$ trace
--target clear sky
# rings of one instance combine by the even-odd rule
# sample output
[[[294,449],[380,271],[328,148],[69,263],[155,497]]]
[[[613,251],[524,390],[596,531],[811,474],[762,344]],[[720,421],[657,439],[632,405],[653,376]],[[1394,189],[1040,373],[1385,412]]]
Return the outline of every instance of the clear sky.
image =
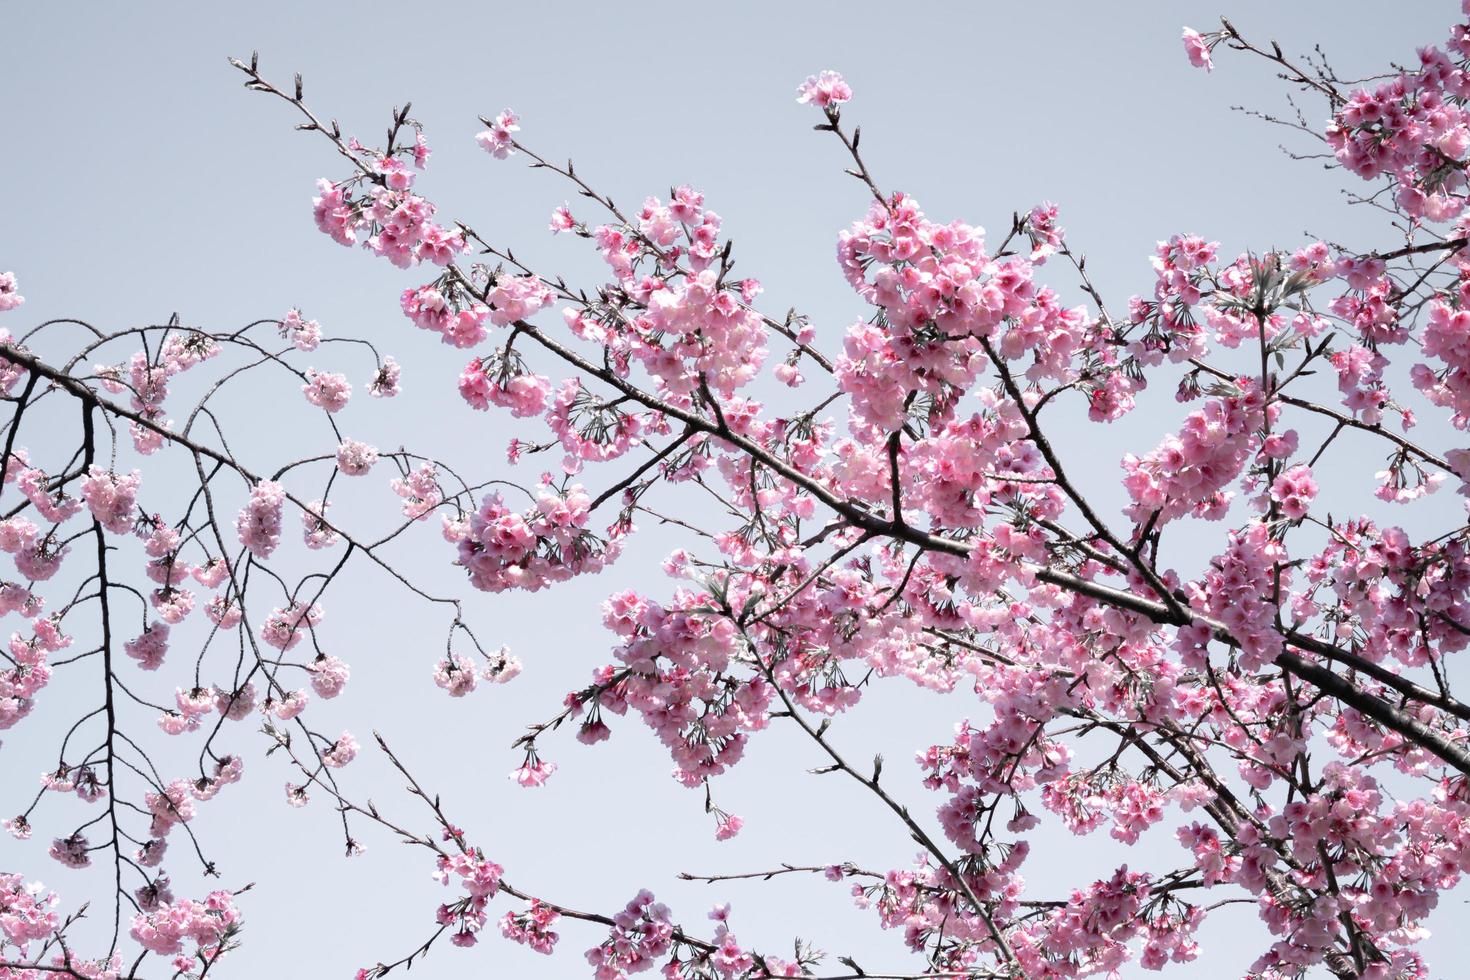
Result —
[[[845,115],[863,126],[865,156],[881,184],[913,193],[929,213],[1004,230],[1012,212],[1051,199],[1099,285],[1117,305],[1151,284],[1146,257],[1158,239],[1189,230],[1222,241],[1222,253],[1299,244],[1305,234],[1373,246],[1384,235],[1367,211],[1342,207],[1341,184],[1276,149],[1291,134],[1231,110],[1234,104],[1282,112],[1284,91],[1262,62],[1219,52],[1213,76],[1189,68],[1178,40],[1182,23],[1208,31],[1225,12],[1244,33],[1301,51],[1320,41],[1345,78],[1375,73],[1442,39],[1459,5],[1315,2],[1041,3],[456,4],[359,2],[335,6],[257,0],[248,4],[8,4],[0,44],[9,151],[0,157],[0,268],[17,272],[29,302],[5,326],[75,315],[112,330],[180,313],[186,322],[225,329],[299,306],[334,336],[368,336],[405,364],[405,397],[393,405],[354,403],[350,431],[386,448],[408,440],[492,476],[503,470],[508,419],[470,413],[451,387],[465,356],[412,329],[398,312],[398,292],[427,278],[332,244],[311,225],[313,180],[343,172],[324,140],[296,132],[286,105],[244,91],[225,57],[259,49],[265,74],[284,83],[302,71],[309,104],[370,144],[380,139],[390,106],[410,100],[436,151],[420,189],[450,213],[538,266],[590,285],[596,268],[579,244],[545,234],[548,212],[572,195],[550,175],[490,159],[473,144],[477,115],[517,108],[525,141],[627,204],[686,181],[702,189],[735,240],[741,271],[765,282],[767,310],[810,313],[827,350],[860,310],[833,262],[834,236],[867,206],[832,139],[810,131],[816,113],[792,101],[797,82],[823,67],[843,70],[857,94]],[[748,946],[788,953],[793,933],[876,971],[921,968],[836,886],[820,880],[705,886],[674,881],[676,872],[752,871],[788,862],[906,866],[915,847],[869,797],[804,770],[821,763],[810,747],[777,730],[755,739],[747,760],[717,786],[717,802],[748,820],[737,840],[716,845],[701,797],[668,779],[668,755],[634,719],[621,720],[610,744],[583,748],[565,733],[544,746],[562,769],[547,787],[527,792],[507,782],[513,738],[609,657],[597,604],[619,587],[668,591],[656,564],[678,539],[650,529],[610,573],[534,596],[469,596],[467,611],[483,635],[522,656],[527,672],[512,685],[451,702],[430,683],[444,620],[365,568],[327,599],[329,645],[354,667],[347,693],[319,714],[320,728],[379,729],[516,884],[568,905],[610,912],[647,885],[695,930],[714,901],[733,901],[733,929]],[[233,744],[247,756],[247,783],[202,811],[196,825],[230,884],[260,883],[244,901],[246,946],[221,967],[222,976],[347,977],[358,966],[399,957],[429,933],[439,891],[428,856],[360,827],[368,855],[346,862],[329,806],[284,807],[285,767],[263,756],[263,737],[240,728]],[[970,712],[973,698],[937,699],[891,682],[833,730],[854,758],[886,752],[888,785],[926,817],[940,800],[917,785],[909,759]],[[592,928],[564,921],[562,954],[549,961],[491,936],[474,951],[437,947],[423,970],[431,978],[584,976],[580,952],[601,938]],[[77,688],[62,681],[0,753],[4,812],[19,806]],[[1133,856],[1095,841],[1046,836],[1027,866],[1038,891],[1083,883]],[[1201,964],[1174,975],[1236,977],[1265,942],[1252,910],[1217,912]],[[1067,434],[1075,451],[1096,453],[1099,494],[1116,496],[1116,459],[1123,449],[1147,450],[1176,418],[1166,412],[1110,430],[1100,448],[1089,431]],[[267,397],[250,409],[239,451],[264,466],[303,438]],[[416,829],[432,828],[369,749],[347,782]],[[25,846],[0,838],[0,862],[80,899],[86,879],[49,862],[40,839]],[[467,591],[432,529],[400,554],[440,589]],[[1185,859],[1170,836],[1145,837],[1137,866]],[[1452,933],[1429,945],[1443,971],[1470,949]],[[1438,914],[1441,930],[1464,911],[1458,896]],[[1077,303],[1083,298],[1058,270],[1051,277]],[[181,894],[194,874],[177,863]]]

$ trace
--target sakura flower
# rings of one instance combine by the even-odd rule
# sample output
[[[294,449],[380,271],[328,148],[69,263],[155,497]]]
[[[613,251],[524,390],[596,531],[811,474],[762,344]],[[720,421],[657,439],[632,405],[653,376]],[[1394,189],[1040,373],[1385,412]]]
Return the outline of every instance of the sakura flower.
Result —
[[[475,690],[479,681],[474,665],[468,658],[456,654],[439,660],[434,673],[435,684],[446,691],[453,697],[461,697]]]
[[[401,370],[400,366],[392,356],[385,355],[380,366],[368,383],[367,388],[370,396],[376,398],[389,398],[396,397],[400,392],[400,380]]]
[[[527,758],[523,765],[509,774],[511,778],[515,780],[523,787],[537,787],[543,785],[557,769],[556,763],[540,761],[532,748],[528,753]]]
[[[731,839],[737,835],[743,826],[743,820],[740,816],[716,810],[717,820],[716,840],[723,841]]]
[[[359,748],[357,741],[350,733],[344,731],[337,741],[332,744],[330,748],[322,753],[321,757],[324,764],[332,768],[342,768],[351,762],[357,755]]]
[[[523,665],[519,658],[511,655],[507,647],[502,647],[496,654],[490,657],[482,672],[485,680],[498,684],[504,684],[519,676],[523,669]]]
[[[53,840],[49,852],[51,857],[66,866],[72,868],[82,868],[91,865],[88,842],[86,838],[80,834],[74,834],[69,837]]]
[[[330,504],[322,500],[315,500],[303,507],[302,514],[303,540],[307,547],[316,550],[330,547],[340,540],[340,534],[327,521],[325,515]]]
[[[316,320],[304,320],[300,311],[293,308],[283,317],[279,329],[281,337],[289,340],[296,349],[305,352],[315,351],[321,344],[321,329]]]
[[[556,234],[565,231],[569,231],[575,228],[576,222],[567,205],[564,204],[554,209],[550,219],[549,230]]]
[[[343,375],[336,373],[320,372],[313,368],[308,368],[306,372],[306,384],[301,387],[307,401],[329,413],[336,413],[347,405],[351,394],[351,385]]]
[[[262,480],[252,488],[249,502],[236,518],[236,527],[241,543],[258,558],[268,558],[279,543],[282,514],[285,497],[284,487],[274,481]]]
[[[1205,38],[1197,32],[1185,26],[1182,33],[1182,39],[1190,63],[1195,67],[1204,68],[1207,72],[1213,69],[1210,47]]]
[[[797,91],[797,102],[804,104],[811,103],[822,109],[838,106],[850,100],[852,96],[852,90],[838,72],[826,70],[817,75],[809,76]]]
[[[335,656],[321,654],[306,667],[311,675],[311,687],[323,699],[335,698],[345,686],[350,675],[350,668],[345,662]]]
[[[0,274],[0,312],[16,309],[24,303],[24,297],[19,294],[17,280],[14,273],[8,271]]]
[[[347,476],[358,476],[366,474],[378,460],[379,454],[377,448],[355,440],[347,439],[340,444],[336,453],[337,469]]]
[[[1299,520],[1306,515],[1312,501],[1316,496],[1318,488],[1309,466],[1302,464],[1286,469],[1272,484],[1270,494],[1272,500],[1276,502],[1284,516],[1292,520]]]
[[[518,115],[508,107],[492,120],[484,120],[488,128],[477,135],[476,140],[479,145],[497,159],[503,159],[515,152],[514,134],[520,130]]]
[[[116,534],[126,534],[132,530],[136,512],[136,497],[140,481],[140,474],[135,469],[130,475],[122,476],[106,471],[94,465],[82,483],[82,497],[90,509],[95,519],[108,530]]]

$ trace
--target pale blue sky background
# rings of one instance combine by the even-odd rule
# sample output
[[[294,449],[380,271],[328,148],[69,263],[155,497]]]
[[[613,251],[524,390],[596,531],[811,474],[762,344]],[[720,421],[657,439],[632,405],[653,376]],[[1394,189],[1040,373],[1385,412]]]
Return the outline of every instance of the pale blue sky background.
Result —
[[[259,48],[265,73],[283,84],[301,70],[310,104],[368,142],[379,140],[390,106],[411,99],[437,153],[419,187],[445,210],[538,266],[590,284],[596,267],[578,244],[544,234],[548,212],[571,195],[550,176],[491,160],[472,144],[477,115],[516,107],[527,143],[577,169],[623,204],[687,181],[703,189],[736,241],[741,271],[765,282],[767,310],[809,312],[828,351],[860,310],[832,261],[834,235],[867,206],[834,141],[810,130],[816,113],[793,102],[795,84],[819,68],[842,69],[858,94],[847,115],[863,125],[865,156],[882,186],[912,192],[931,214],[1004,230],[1011,212],[1050,198],[1114,308],[1151,283],[1146,259],[1156,240],[1184,230],[1221,240],[1223,253],[1299,243],[1304,232],[1367,246],[1384,240],[1372,214],[1341,207],[1340,185],[1274,149],[1287,134],[1229,110],[1235,103],[1281,111],[1283,91],[1262,62],[1221,53],[1213,76],[1189,69],[1178,41],[1183,22],[1207,31],[1223,11],[1247,34],[1300,51],[1320,41],[1346,77],[1376,72],[1443,37],[1459,5],[1217,1],[1164,4],[386,4],[8,4],[0,51],[9,150],[0,159],[0,268],[17,272],[29,303],[3,324],[13,329],[67,314],[113,329],[168,316],[223,329],[299,306],[332,336],[367,335],[405,364],[405,398],[389,406],[360,397],[343,418],[347,432],[388,447],[407,440],[491,475],[503,467],[507,419],[470,413],[448,384],[466,357],[411,329],[397,310],[398,291],[427,278],[329,243],[310,223],[313,180],[342,172],[322,139],[292,132],[286,105],[244,91],[224,58]],[[510,741],[608,657],[597,603],[626,584],[667,593],[657,562],[678,539],[645,531],[613,573],[534,596],[470,596],[468,608],[483,636],[510,645],[528,667],[515,684],[451,702],[428,681],[443,622],[362,566],[327,602],[326,644],[354,666],[348,693],[318,714],[319,728],[380,729],[517,884],[573,906],[610,911],[648,885],[694,930],[713,901],[733,900],[735,932],[750,946],[787,953],[793,932],[874,971],[922,967],[835,886],[819,880],[707,887],[674,882],[676,871],[753,871],[782,861],[903,866],[915,849],[883,811],[845,784],[803,775],[819,757],[781,729],[755,739],[746,762],[716,786],[716,802],[748,819],[738,840],[716,846],[700,796],[673,784],[665,751],[632,719],[616,722],[613,742],[589,750],[565,735],[544,746],[562,771],[534,793],[509,785]],[[284,769],[244,726],[234,734],[249,777],[196,821],[231,886],[260,882],[245,902],[246,946],[221,968],[221,976],[335,977],[405,952],[429,932],[439,891],[428,856],[360,827],[369,855],[345,863],[331,812],[319,801],[300,813],[281,803]],[[886,751],[889,787],[925,815],[940,801],[912,780],[911,752],[946,736],[969,707],[889,683],[833,732],[855,759]],[[492,936],[473,952],[439,947],[421,970],[427,977],[580,977],[595,930],[565,922],[562,954],[550,962]],[[1096,839],[1044,838],[1026,869],[1040,894],[1109,873],[1118,860],[1183,862],[1186,853],[1161,831],[1134,858]],[[85,704],[88,677],[59,682],[0,755],[7,813],[28,790],[68,697]],[[1102,498],[1116,500],[1116,459],[1123,449],[1147,450],[1176,419],[1165,391],[1158,407],[1106,432],[1067,433],[1081,470],[1096,466]],[[1211,921],[1204,961],[1175,975],[1237,977],[1265,942],[1251,909],[1225,909]],[[303,439],[273,426],[304,417],[290,401],[242,420],[241,454],[264,467]],[[368,750],[347,781],[420,830],[431,826]],[[40,840],[24,847],[0,839],[0,862],[81,898],[83,877],[50,863]],[[464,589],[432,527],[401,555],[442,590]],[[1454,935],[1432,941],[1441,976],[1451,976],[1467,945]],[[1436,918],[1442,928],[1464,913],[1458,896]],[[1083,299],[1057,268],[1047,277],[1079,302]],[[194,877],[173,857],[181,894]],[[353,488],[382,506],[386,489]]]

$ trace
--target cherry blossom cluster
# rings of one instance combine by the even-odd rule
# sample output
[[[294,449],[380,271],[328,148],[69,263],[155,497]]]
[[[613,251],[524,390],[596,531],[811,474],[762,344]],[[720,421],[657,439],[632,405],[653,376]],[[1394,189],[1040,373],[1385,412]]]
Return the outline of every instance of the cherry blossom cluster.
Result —
[[[436,917],[439,924],[455,928],[452,940],[458,946],[472,946],[478,941],[478,932],[486,925],[488,903],[499,891],[504,868],[486,859],[477,849],[465,849],[454,855],[440,854],[433,877],[442,884],[448,885],[452,882],[465,892],[464,897],[440,906]],[[460,839],[447,829],[444,838],[460,843]]]
[[[157,954],[169,956],[181,952],[190,944],[195,947],[195,954],[186,958],[210,963],[224,953],[241,927],[241,917],[233,902],[233,896],[227,891],[211,892],[203,901],[152,901],[143,905],[146,911],[134,917],[130,934],[143,948]],[[176,967],[183,971],[191,968],[175,959]]]
[[[1418,71],[1398,74],[1373,88],[1353,91],[1324,132],[1341,165],[1365,180],[1388,174],[1396,185],[1395,203],[1412,217],[1437,222],[1454,220],[1463,210],[1465,184],[1461,165],[1470,151],[1470,119],[1464,104],[1470,93],[1470,77],[1463,66],[1470,49],[1463,35],[1452,36],[1446,52],[1432,46],[1420,49]]]
[[[521,513],[511,510],[498,493],[487,496],[467,521],[445,521],[445,537],[458,546],[458,563],[465,568],[473,586],[494,593],[517,587],[533,591],[580,574],[596,573],[616,558],[620,546],[617,537],[605,541],[587,528],[591,499],[579,484],[560,492],[544,486],[530,509]]]
[[[674,932],[668,907],[655,901],[651,892],[642,889],[613,919],[608,938],[602,943],[588,950],[586,954],[596,980],[625,980],[629,974],[644,971],[654,967],[671,948]]]
[[[313,202],[317,227],[340,244],[352,246],[361,238],[364,247],[400,268],[409,268],[424,262],[445,266],[457,255],[469,248],[460,230],[447,228],[433,222],[435,208],[431,203],[410,191],[416,174],[396,157],[384,157],[373,162],[375,182],[365,194],[354,194],[354,187],[323,180],[318,183],[319,194]]]
[[[498,924],[503,936],[511,941],[527,946],[537,952],[548,955],[553,952],[559,936],[552,928],[560,917],[559,912],[538,899],[532,899],[527,909],[523,912],[507,911]]]

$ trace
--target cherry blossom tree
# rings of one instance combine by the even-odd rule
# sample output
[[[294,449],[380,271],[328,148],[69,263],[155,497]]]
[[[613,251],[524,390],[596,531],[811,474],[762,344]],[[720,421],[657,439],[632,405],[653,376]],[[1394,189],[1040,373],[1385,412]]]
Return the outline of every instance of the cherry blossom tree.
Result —
[[[835,258],[868,314],[841,332],[766,311],[702,193],[685,185],[628,210],[524,139],[515,111],[484,118],[479,147],[553,175],[577,203],[554,208],[548,229],[596,250],[607,273],[583,285],[526,264],[419,193],[431,148],[405,105],[377,147],[352,138],[248,59],[233,66],[335,152],[342,173],[319,181],[312,214],[324,235],[425,275],[400,297],[403,317],[469,358],[453,385],[467,405],[524,420],[502,466],[381,449],[349,425],[354,394],[393,398],[401,371],[379,338],[337,337],[300,311],[217,331],[173,321],[109,333],[75,320],[0,334],[0,388],[10,409],[0,461],[0,543],[17,572],[0,586],[0,610],[14,625],[0,676],[0,727],[20,732],[35,707],[76,718],[60,745],[8,744],[39,759],[40,786],[8,787],[6,830],[70,868],[109,867],[110,887],[89,904],[111,927],[99,945],[78,939],[79,897],[0,874],[0,979],[205,977],[241,942],[248,882],[222,882],[190,820],[244,776],[241,723],[259,728],[288,806],[319,800],[336,814],[349,856],[368,833],[414,846],[446,891],[439,909],[404,909],[423,936],[359,969],[359,980],[395,974],[444,944],[475,946],[487,931],[551,955],[565,935],[603,980],[659,968],[666,978],[891,977],[798,944],[792,954],[743,946],[723,905],[704,924],[682,923],[645,888],[619,910],[576,910],[518,877],[512,852],[420,782],[388,736],[314,728],[312,702],[343,694],[351,668],[331,652],[330,593],[350,561],[385,574],[443,635],[443,654],[422,673],[453,699],[514,678],[521,666],[474,617],[473,593],[547,589],[580,575],[647,575],[618,563],[640,520],[679,529],[687,543],[664,561],[667,587],[610,586],[603,612],[614,654],[512,745],[511,777],[529,789],[554,777],[563,729],[590,746],[639,720],[663,745],[721,841],[739,834],[743,818],[718,806],[719,780],[769,726],[799,731],[922,854],[907,868],[786,863],[701,880],[823,876],[910,947],[918,979],[1110,975],[1132,958],[1151,971],[1208,957],[1193,935],[1222,906],[1253,905],[1262,925],[1253,977],[1425,978],[1424,921],[1470,866],[1470,705],[1451,686],[1452,656],[1470,645],[1470,472],[1470,187],[1470,22],[1407,67],[1366,81],[1341,80],[1320,54],[1298,60],[1223,23],[1182,37],[1189,62],[1209,70],[1222,50],[1259,57],[1304,106],[1276,119],[1365,187],[1356,203],[1385,213],[1386,239],[1224,255],[1207,237],[1177,233],[1159,244],[1140,294],[1119,303],[1100,294],[1051,203],[1015,212],[996,235],[958,219],[933,217],[864,163],[853,91],[836,71],[810,76],[796,91],[864,198]],[[919,748],[922,787],[844,751],[841,720],[873,686],[905,683],[968,696],[951,741]],[[225,394],[243,388],[289,396],[325,436],[317,451],[253,470],[232,450]],[[1099,505],[1096,460],[1067,459],[1056,434],[1119,421],[1150,384],[1174,391],[1180,415],[1120,461],[1124,508]],[[1057,895],[1037,894],[1023,878],[1033,832],[1047,824],[1118,843],[1116,873]],[[402,538],[462,569],[466,593],[442,597],[397,567],[386,547]],[[331,515],[345,488],[361,478],[389,484],[398,504],[374,527],[349,527]],[[391,805],[369,802],[344,771],[372,741],[408,787]],[[1352,440],[1384,460],[1371,484],[1325,486],[1318,469]],[[92,677],[86,702],[47,698],[60,668]],[[68,416],[67,437],[26,438],[39,412]],[[0,309],[17,322],[18,282],[0,275]],[[1178,548],[1185,527],[1210,528],[1214,549]],[[1176,848],[1129,847],[1162,823]],[[150,673],[175,690],[159,704]],[[162,869],[189,867],[187,889]]]

